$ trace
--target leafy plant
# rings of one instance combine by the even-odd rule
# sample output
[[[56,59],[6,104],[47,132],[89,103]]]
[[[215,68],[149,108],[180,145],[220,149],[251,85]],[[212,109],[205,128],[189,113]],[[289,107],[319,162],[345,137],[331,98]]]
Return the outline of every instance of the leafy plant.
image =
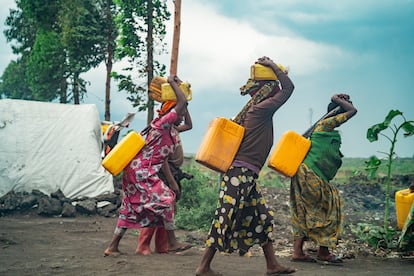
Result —
[[[404,131],[403,137],[413,136],[414,132],[414,120],[406,120],[402,112],[398,110],[391,110],[388,114],[385,119],[382,123],[376,124],[369,128],[367,132],[367,139],[371,142],[377,141],[379,135],[384,137],[392,144],[388,152],[381,152],[387,156],[387,161],[386,165],[387,169],[386,182],[386,196],[384,220],[383,230],[386,232],[388,229],[388,219],[390,200],[390,191],[392,170],[392,166],[395,155],[394,149],[396,144],[398,135],[400,131]],[[375,156],[371,156],[369,160],[366,163],[366,169],[370,178],[374,177],[378,169],[382,162]],[[397,116],[403,120],[399,125],[394,123],[391,123]],[[388,130],[388,136],[387,134],[386,130]]]
[[[384,228],[380,226],[374,225],[367,223],[359,223],[356,225],[350,225],[351,232],[355,233],[359,240],[365,242],[370,246],[376,249],[381,248],[393,249],[397,247],[396,235],[397,231],[391,228]]]
[[[175,217],[175,223],[179,228],[187,230],[197,230],[208,231],[214,216],[214,212],[217,206],[219,185],[217,173],[214,175],[200,170],[198,166],[193,162],[188,166],[183,166],[183,171],[192,174],[193,178],[189,180],[181,180],[182,190],[182,194],[180,200],[177,201],[177,211]]]

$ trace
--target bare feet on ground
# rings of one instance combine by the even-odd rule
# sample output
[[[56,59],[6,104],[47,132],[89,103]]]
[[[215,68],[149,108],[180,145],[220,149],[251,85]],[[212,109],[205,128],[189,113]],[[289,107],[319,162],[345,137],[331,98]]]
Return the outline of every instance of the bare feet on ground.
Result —
[[[169,247],[168,251],[171,252],[181,252],[189,249],[192,248],[192,245],[187,243],[177,243],[172,246],[169,246]]]

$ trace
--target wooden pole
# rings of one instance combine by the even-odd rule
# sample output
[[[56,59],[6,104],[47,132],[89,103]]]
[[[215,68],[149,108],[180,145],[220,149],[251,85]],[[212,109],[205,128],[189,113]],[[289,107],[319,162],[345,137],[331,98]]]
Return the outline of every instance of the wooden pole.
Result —
[[[178,59],[179,42],[180,38],[181,13],[181,0],[174,0],[174,7],[175,5],[174,14],[174,25],[173,36],[172,49],[171,56],[170,71],[170,75],[177,75]]]

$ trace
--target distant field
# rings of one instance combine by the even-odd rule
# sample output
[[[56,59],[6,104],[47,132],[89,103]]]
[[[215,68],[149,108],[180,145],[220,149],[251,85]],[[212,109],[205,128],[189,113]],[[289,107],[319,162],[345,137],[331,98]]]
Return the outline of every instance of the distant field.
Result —
[[[359,173],[365,174],[365,162],[369,159],[359,158],[344,158],[342,166],[338,172],[338,177],[340,174],[344,174],[349,177],[356,174],[361,174]],[[414,174],[414,158],[401,158],[393,160],[392,165],[392,174],[401,175]],[[387,167],[386,166],[387,160],[381,160],[382,164],[378,171],[379,175],[385,175],[387,171]]]
[[[343,163],[336,176],[334,181],[338,183],[346,183],[350,177],[360,175],[366,175],[365,168],[365,162],[369,158],[344,158]],[[262,185],[278,185],[285,186],[289,184],[289,179],[284,177],[270,169],[265,165],[261,172],[259,180]],[[414,158],[401,158],[393,160],[392,166],[392,175],[414,175]],[[215,178],[219,175],[211,170],[194,161],[194,156],[186,156],[186,166],[191,166],[197,169],[202,173],[206,173],[212,177]],[[386,164],[387,160],[382,160],[382,164],[378,171],[378,176],[385,176],[387,172]]]

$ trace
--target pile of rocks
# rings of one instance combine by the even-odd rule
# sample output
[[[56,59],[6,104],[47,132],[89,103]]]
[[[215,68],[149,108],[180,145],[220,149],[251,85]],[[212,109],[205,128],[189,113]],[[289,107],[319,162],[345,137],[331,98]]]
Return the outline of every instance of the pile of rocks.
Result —
[[[107,217],[116,216],[121,203],[121,199],[119,191],[110,194],[106,194],[93,198],[84,198],[72,199],[65,197],[61,190],[56,191],[49,196],[38,190],[33,190],[31,193],[27,192],[19,192],[11,191],[2,197],[0,199],[0,216],[12,215],[18,213],[36,213],[42,216],[51,216],[74,217],[78,215],[99,215]]]

